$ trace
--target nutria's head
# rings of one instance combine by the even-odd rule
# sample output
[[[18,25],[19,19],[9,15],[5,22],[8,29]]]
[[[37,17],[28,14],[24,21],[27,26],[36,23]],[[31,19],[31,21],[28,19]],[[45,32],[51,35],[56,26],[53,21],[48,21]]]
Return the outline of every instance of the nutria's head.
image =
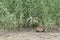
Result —
[[[38,32],[44,32],[45,30],[45,28],[43,27],[37,27],[36,30]]]

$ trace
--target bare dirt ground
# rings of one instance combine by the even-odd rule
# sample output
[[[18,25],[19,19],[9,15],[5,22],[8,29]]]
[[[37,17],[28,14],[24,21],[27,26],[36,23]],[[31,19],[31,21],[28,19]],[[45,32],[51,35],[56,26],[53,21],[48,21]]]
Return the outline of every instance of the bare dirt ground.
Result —
[[[36,32],[29,31],[31,32],[27,32],[23,31],[25,32],[0,32],[0,40],[60,40],[60,33],[56,33],[55,31],[55,33],[51,33],[47,32],[42,33],[38,32],[40,33]]]
[[[2,32],[1,30],[0,35],[0,40],[60,40],[60,32],[55,31],[57,32],[38,32],[34,31],[31,29],[22,29],[22,27],[20,31],[11,31],[13,30],[9,31],[4,31]]]

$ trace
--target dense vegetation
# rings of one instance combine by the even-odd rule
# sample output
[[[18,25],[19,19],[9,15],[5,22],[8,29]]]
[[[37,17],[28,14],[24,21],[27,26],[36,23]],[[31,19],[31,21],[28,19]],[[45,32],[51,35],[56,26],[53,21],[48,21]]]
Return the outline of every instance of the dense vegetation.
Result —
[[[47,28],[51,28],[49,29],[55,28],[59,26],[60,26],[60,0],[0,0],[0,29],[4,29],[13,28],[26,27],[31,27],[41,25],[43,25]]]

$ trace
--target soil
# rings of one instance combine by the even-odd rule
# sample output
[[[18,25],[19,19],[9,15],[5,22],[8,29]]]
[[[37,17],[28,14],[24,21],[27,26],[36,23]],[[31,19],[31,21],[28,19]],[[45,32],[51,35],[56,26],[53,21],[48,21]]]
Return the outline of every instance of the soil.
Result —
[[[31,31],[24,29],[26,30],[18,31],[10,31],[0,32],[0,40],[60,40],[60,32],[37,32],[30,30]]]

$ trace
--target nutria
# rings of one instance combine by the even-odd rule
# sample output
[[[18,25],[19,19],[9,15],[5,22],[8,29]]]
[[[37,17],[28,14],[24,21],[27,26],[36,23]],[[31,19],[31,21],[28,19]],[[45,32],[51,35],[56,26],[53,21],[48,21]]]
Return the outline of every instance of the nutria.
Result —
[[[45,28],[43,27],[37,27],[36,30],[36,32],[44,32],[45,30]]]

